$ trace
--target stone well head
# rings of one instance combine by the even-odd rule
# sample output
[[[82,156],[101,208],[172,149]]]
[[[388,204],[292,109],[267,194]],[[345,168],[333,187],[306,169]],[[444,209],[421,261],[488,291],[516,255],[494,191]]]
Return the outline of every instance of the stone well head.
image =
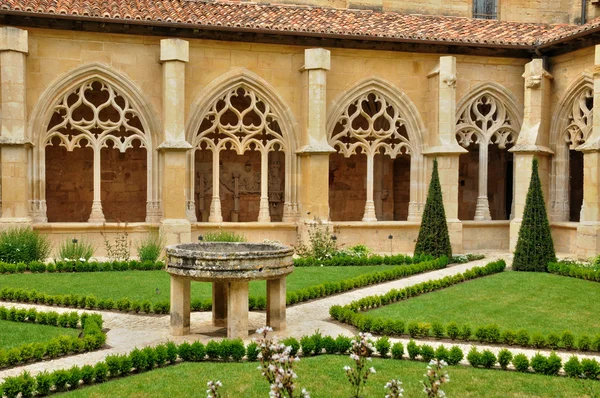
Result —
[[[264,243],[218,242],[199,242],[174,245],[166,247],[167,261],[167,272],[173,275],[191,278],[198,281],[216,282],[262,280],[277,279],[289,274],[293,271],[292,248],[278,244]]]

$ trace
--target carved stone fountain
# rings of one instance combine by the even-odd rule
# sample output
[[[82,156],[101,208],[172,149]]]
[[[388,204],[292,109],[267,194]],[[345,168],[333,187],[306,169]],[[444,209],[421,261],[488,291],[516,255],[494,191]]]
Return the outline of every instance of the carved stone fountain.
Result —
[[[283,245],[258,243],[206,242],[173,245],[166,248],[167,270],[171,277],[170,309],[171,323],[171,335],[185,335],[190,333],[190,286],[192,281],[212,282],[212,317],[214,326],[227,327],[227,338],[244,338],[248,336],[248,283],[252,280],[267,280],[267,324],[275,330],[285,330],[286,296],[286,276],[293,272],[292,249]]]

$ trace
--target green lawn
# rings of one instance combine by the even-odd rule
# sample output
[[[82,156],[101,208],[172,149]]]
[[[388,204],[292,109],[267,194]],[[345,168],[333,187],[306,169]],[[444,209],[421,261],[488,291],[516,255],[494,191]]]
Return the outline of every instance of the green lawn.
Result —
[[[46,342],[55,337],[66,335],[73,336],[77,336],[80,332],[80,330],[43,325],[27,323],[0,320],[0,349],[8,349],[26,344],[40,342]]]
[[[569,328],[575,335],[586,334],[594,336],[600,333],[600,319],[597,315],[600,311],[600,284],[578,279],[542,273],[514,272],[509,271],[471,281],[373,310],[369,314],[400,319],[405,321],[438,322],[445,324],[453,321],[459,324],[470,324],[473,329],[490,324],[497,324],[502,330],[511,329],[515,331],[522,328],[543,333],[561,333]]]
[[[99,299],[106,299],[111,298],[115,300],[125,297],[134,300],[149,300],[153,302],[169,300],[170,284],[168,272],[162,271],[135,271],[113,272],[23,274],[0,275],[0,290],[4,287],[32,289],[48,294],[68,294],[87,295],[92,294]],[[313,285],[329,282],[333,282],[358,276],[362,274],[394,268],[395,266],[378,265],[380,266],[309,267],[295,268],[294,272],[287,277],[287,291],[292,292]],[[211,283],[193,282],[192,287],[192,298],[211,298]],[[250,296],[257,297],[266,297],[266,285],[265,281],[250,282]],[[155,294],[158,287],[160,294]]]
[[[192,397],[205,396],[206,384],[209,380],[220,380],[223,384],[221,391],[225,397],[267,397],[269,390],[268,384],[260,374],[256,363],[186,363],[165,368],[82,389],[64,394],[74,397]],[[447,368],[451,382],[444,385],[443,389],[449,397],[503,398],[512,397],[567,397],[572,398],[585,396],[583,389],[577,380],[565,378],[494,370],[475,369],[468,367],[457,366]],[[347,356],[320,356],[301,360],[297,368],[297,388],[307,388],[312,398],[348,398],[351,392],[342,367],[353,364]],[[364,395],[366,397],[383,397],[386,391],[383,387],[387,381],[393,378],[402,380],[405,391],[404,397],[423,397],[421,381],[426,367],[426,363],[420,362],[374,359],[372,364],[378,372],[370,377]],[[599,384],[595,382],[594,385],[597,390]]]

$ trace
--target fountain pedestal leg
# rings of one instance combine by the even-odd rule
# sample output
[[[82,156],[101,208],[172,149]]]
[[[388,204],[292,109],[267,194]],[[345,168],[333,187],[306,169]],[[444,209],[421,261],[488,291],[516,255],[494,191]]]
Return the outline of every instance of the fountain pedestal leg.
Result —
[[[170,316],[171,334],[177,336],[187,335],[190,331],[190,279],[182,277],[171,275],[170,282]]]
[[[239,338],[243,339],[248,337],[248,282],[228,282],[227,303],[227,338],[232,339]]]
[[[212,282],[212,317],[214,326],[223,327],[227,326],[227,298],[228,282]]]
[[[286,326],[286,277],[272,280],[267,280],[267,325],[276,330],[285,330]]]

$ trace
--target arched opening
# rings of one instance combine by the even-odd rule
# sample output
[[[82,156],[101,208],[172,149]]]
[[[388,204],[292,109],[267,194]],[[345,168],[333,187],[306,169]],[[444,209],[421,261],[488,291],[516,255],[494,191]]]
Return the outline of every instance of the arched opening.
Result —
[[[99,79],[92,78],[82,83],[66,94],[56,105],[47,127],[44,143],[46,147],[44,154],[46,175],[45,184],[47,215],[49,221],[70,222],[92,221],[97,222],[110,221],[133,222],[146,220],[148,169],[147,138],[137,111],[131,107],[129,100],[108,83]]]
[[[512,102],[492,88],[482,88],[474,92],[468,99],[461,102],[457,118],[456,135],[459,144],[470,152],[459,157],[459,220],[509,220],[512,212],[514,173],[513,166],[513,155],[508,151],[515,143],[521,127]]]
[[[574,222],[579,222],[581,210],[583,203],[583,187],[584,183],[583,164],[583,152],[573,150],[569,150],[569,221]]]
[[[263,97],[253,89],[245,85],[238,85],[223,91],[211,104],[204,116],[194,140],[195,150],[193,165],[194,171],[194,203],[196,220],[221,222],[282,221],[284,216],[286,201],[286,167],[288,163],[285,140],[278,117]]]

